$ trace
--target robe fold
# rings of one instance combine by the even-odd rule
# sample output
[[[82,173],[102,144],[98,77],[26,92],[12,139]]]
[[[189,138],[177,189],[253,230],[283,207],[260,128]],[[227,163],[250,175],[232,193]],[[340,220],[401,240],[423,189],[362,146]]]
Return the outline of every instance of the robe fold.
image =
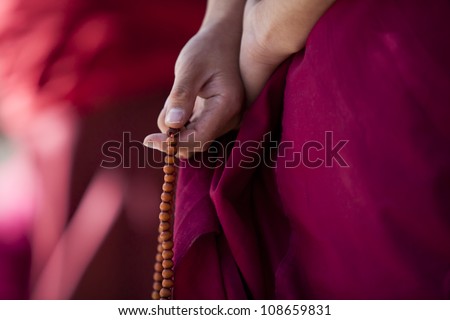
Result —
[[[450,299],[450,58],[450,2],[442,0],[433,1],[343,0],[335,3],[319,21],[309,36],[305,49],[291,58],[277,69],[256,101],[245,113],[241,127],[226,157],[225,164],[195,166],[187,161],[180,171],[177,194],[175,232],[175,262],[176,282],[174,298],[181,299]]]

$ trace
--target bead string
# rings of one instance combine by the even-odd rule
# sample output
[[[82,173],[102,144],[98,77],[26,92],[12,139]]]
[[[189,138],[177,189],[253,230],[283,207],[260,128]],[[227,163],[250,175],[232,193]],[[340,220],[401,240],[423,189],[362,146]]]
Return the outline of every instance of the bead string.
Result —
[[[172,293],[174,284],[173,257],[173,215],[176,177],[175,174],[175,155],[177,151],[177,133],[180,131],[176,129],[169,129],[167,133],[167,154],[165,157],[165,164],[163,168],[164,176],[164,181],[162,189],[159,219],[159,233],[154,275],[152,280],[154,280],[152,298],[154,300],[167,300],[172,299]]]

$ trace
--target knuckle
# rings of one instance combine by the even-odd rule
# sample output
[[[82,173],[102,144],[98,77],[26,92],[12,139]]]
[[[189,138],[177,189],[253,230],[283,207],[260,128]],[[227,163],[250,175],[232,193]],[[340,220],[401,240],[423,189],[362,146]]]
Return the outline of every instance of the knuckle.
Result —
[[[190,97],[191,93],[189,89],[187,87],[183,86],[177,86],[173,88],[170,94],[170,99],[176,101],[181,101],[188,100]]]

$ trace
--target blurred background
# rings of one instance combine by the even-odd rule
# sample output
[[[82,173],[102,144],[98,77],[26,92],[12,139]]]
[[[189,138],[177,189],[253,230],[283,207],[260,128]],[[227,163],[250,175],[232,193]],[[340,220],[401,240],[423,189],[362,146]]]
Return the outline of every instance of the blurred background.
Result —
[[[148,150],[140,144],[146,135],[156,131],[156,118],[170,89],[173,79],[173,67],[178,53],[187,40],[198,30],[207,1],[108,0],[0,0],[0,299],[149,299],[152,288],[152,277],[156,243],[159,199],[162,175]],[[109,141],[118,141],[120,148],[115,148],[127,165],[106,169],[99,166],[105,158],[101,148]]]

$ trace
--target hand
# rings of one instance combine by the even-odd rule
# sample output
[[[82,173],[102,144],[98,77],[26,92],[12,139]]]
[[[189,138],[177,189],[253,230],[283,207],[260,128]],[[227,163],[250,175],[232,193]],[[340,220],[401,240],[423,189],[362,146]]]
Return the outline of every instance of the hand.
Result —
[[[247,100],[249,104],[254,101],[277,66],[290,56],[304,48],[308,35],[317,21],[335,0],[247,0],[244,15],[243,32],[240,55],[240,68],[247,95]]]
[[[194,152],[203,151],[209,147],[210,142],[238,126],[240,119],[244,96],[244,90],[239,70],[239,47],[241,28],[237,31],[226,24],[214,24],[214,25],[203,28],[188,42],[179,55],[175,68],[175,80],[172,90],[158,119],[158,125],[163,134],[152,134],[146,137],[144,145],[164,151],[166,147],[164,143],[166,137],[165,133],[169,127],[182,129],[179,138],[179,148],[178,157],[187,158]]]

